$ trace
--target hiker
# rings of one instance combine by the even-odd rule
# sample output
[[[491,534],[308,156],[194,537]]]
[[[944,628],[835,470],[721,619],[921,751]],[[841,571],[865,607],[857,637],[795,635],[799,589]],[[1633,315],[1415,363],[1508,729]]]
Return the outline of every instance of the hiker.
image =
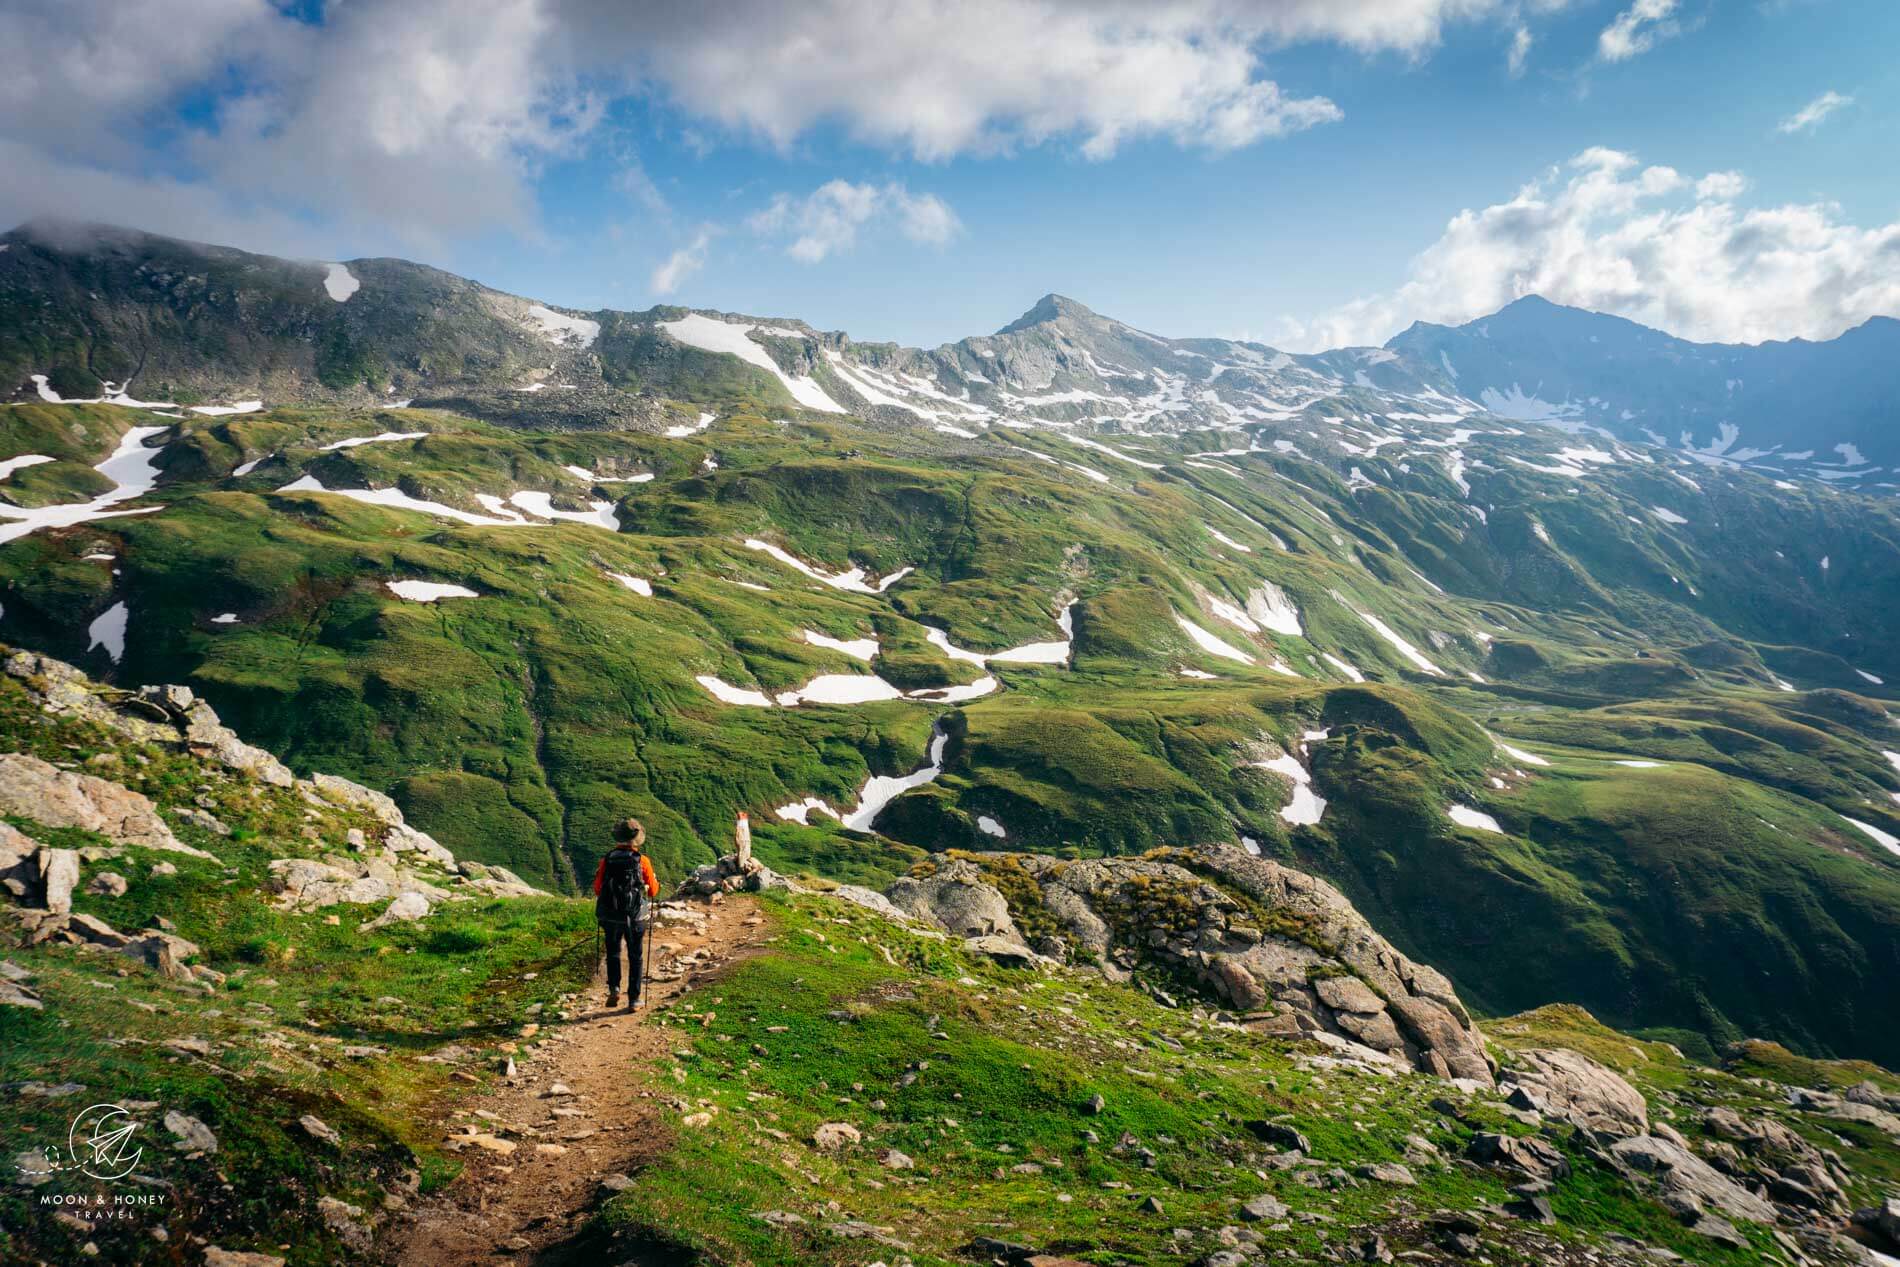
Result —
[[[642,935],[648,922],[648,901],[659,896],[659,885],[651,865],[641,850],[646,836],[640,820],[629,818],[614,825],[615,848],[601,859],[594,880],[597,921],[604,933],[607,969],[607,1008],[619,1004],[621,977],[620,951],[624,945],[628,961],[628,1009],[638,1004],[642,982]]]

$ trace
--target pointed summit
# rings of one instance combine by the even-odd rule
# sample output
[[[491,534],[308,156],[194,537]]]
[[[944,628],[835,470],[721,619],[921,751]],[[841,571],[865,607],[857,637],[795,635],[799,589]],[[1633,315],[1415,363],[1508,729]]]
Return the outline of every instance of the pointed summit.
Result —
[[[1079,302],[1056,293],[1048,293],[1018,319],[1000,329],[997,334],[1016,333],[1036,326],[1054,323],[1064,318],[1091,320],[1099,320],[1098,315]]]

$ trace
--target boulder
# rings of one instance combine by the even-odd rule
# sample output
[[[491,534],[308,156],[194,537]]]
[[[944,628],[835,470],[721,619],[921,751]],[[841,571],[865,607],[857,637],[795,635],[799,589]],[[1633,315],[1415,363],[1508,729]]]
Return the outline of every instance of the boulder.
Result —
[[[1032,967],[1040,963],[1041,957],[1022,942],[1005,936],[989,935],[966,938],[963,944],[971,952],[987,956],[994,961],[1006,967]]]
[[[1272,1222],[1287,1218],[1291,1213],[1290,1208],[1271,1195],[1261,1195],[1247,1201],[1239,1207],[1239,1216],[1246,1221],[1257,1221]]]
[[[302,858],[275,859],[268,866],[272,887],[281,895],[278,905],[284,909],[313,910],[341,903],[364,904],[379,901],[390,896],[392,885],[385,879],[323,861]]]
[[[1534,1136],[1520,1137],[1491,1133],[1479,1133],[1472,1138],[1466,1152],[1467,1158],[1480,1164],[1514,1170],[1535,1179],[1560,1179],[1570,1174],[1570,1164],[1563,1154],[1547,1141]]]
[[[1649,1124],[1646,1102],[1639,1092],[1615,1072],[1571,1049],[1530,1049],[1514,1054],[1517,1066],[1510,1076],[1521,1086],[1530,1089],[1544,1113],[1579,1127],[1621,1137],[1647,1134]]]
[[[1340,1012],[1371,1014],[1385,1012],[1386,1003],[1362,981],[1352,976],[1321,977],[1312,985],[1319,998],[1328,1007]]]
[[[859,1142],[862,1137],[857,1128],[847,1123],[839,1122],[828,1122],[821,1125],[815,1129],[812,1139],[814,1146],[823,1151],[836,1151]]]
[[[829,891],[830,896],[852,903],[898,923],[910,923],[913,917],[901,910],[880,892],[857,885],[841,884]]]
[[[39,890],[39,872],[38,855],[42,847],[39,842],[6,823],[0,821],[0,887],[17,902],[37,901]]]
[[[93,877],[86,886],[86,892],[93,895],[114,897],[126,895],[129,887],[128,882],[124,876],[114,872],[101,872]]]
[[[498,866],[463,860],[455,863],[455,867],[465,879],[465,887],[488,896],[506,897],[545,896],[545,892],[530,885],[509,869]]]
[[[332,1145],[340,1145],[340,1137],[334,1128],[329,1126],[319,1118],[309,1113],[299,1117],[299,1125],[307,1135],[320,1142]]]
[[[432,909],[428,898],[418,892],[411,890],[399,894],[376,918],[361,925],[362,930],[380,929],[396,922],[412,922],[426,917]]]
[[[166,1113],[163,1119],[164,1127],[175,1136],[174,1148],[187,1154],[216,1153],[219,1147],[219,1143],[214,1133],[199,1119],[174,1110]]]
[[[456,860],[452,852],[429,835],[401,822],[390,826],[385,835],[385,847],[396,853],[417,853],[445,867],[455,867]],[[497,867],[493,870],[512,876],[505,868]],[[516,883],[520,883],[519,878],[514,877]]]
[[[397,804],[387,795],[342,777],[318,772],[310,781],[310,785],[321,799],[335,805],[367,813],[390,827],[405,826],[405,820]]]
[[[894,906],[955,936],[966,938],[998,936],[1027,946],[1000,891],[986,881],[976,865],[964,859],[952,859],[941,863],[935,873],[927,877],[899,877],[884,893]]]
[[[1639,1136],[1618,1141],[1611,1146],[1611,1153],[1635,1170],[1653,1176],[1664,1194],[1683,1194],[1730,1216],[1769,1224],[1775,1220],[1775,1210],[1770,1202],[1736,1183],[1678,1144],[1655,1136]]]
[[[8,979],[0,979],[0,1006],[17,1007],[33,1010],[43,1010],[43,1003],[34,991],[21,983]]]
[[[329,1196],[323,1196],[317,1202],[319,1216],[325,1226],[344,1246],[358,1255],[366,1255],[373,1247],[373,1234],[367,1225],[365,1212],[362,1208]]]
[[[71,895],[80,875],[80,858],[74,850],[42,848],[38,855],[40,903],[44,909],[57,914],[65,914],[71,912]]]
[[[141,693],[149,698],[155,693],[183,692],[183,707],[179,709],[185,746],[196,755],[209,759],[265,783],[286,788],[293,785],[294,779],[290,770],[270,752],[246,743],[222,723],[208,702],[194,697],[188,687],[148,687]]]
[[[1315,878],[1224,845],[1146,855],[1065,862],[1036,855],[1005,855],[1037,882],[1044,911],[1061,922],[1074,944],[1107,973],[1125,972],[1139,954],[1199,980],[1237,1010],[1257,1013],[1277,1004],[1273,1032],[1306,1035],[1383,1064],[1392,1056],[1430,1073],[1490,1085],[1493,1073],[1481,1037],[1444,976],[1409,960],[1376,934],[1339,891]],[[898,906],[942,921],[999,923],[1009,913],[1002,896],[968,861],[956,860],[928,879],[900,881],[889,893]],[[1297,935],[1258,928],[1260,907],[1287,915]]]
[[[73,827],[96,832],[118,843],[175,851],[208,858],[208,854],[180,842],[146,797],[102,778],[62,770],[38,758],[22,753],[0,754],[0,814],[32,818],[51,827]]]

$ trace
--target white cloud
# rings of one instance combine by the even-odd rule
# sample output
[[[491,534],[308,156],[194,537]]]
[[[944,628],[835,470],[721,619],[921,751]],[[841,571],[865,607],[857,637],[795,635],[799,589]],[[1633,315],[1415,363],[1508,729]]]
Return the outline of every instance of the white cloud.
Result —
[[[666,296],[675,292],[680,284],[703,267],[711,237],[710,231],[701,230],[685,245],[671,253],[651,274],[649,285],[655,296]]]
[[[1335,121],[1342,111],[1324,96],[1274,81],[1264,60],[1283,45],[1316,42],[1422,58],[1452,23],[1486,21],[1522,30],[1524,16],[1558,9],[1566,0],[922,0],[729,0],[711,5],[584,0],[360,0],[326,5],[315,22],[272,0],[174,0],[158,5],[114,0],[12,0],[0,8],[0,46],[17,52],[0,84],[0,139],[32,150],[48,183],[26,191],[11,178],[0,192],[0,212],[144,217],[140,202],[95,202],[96,177],[197,190],[209,221],[248,226],[250,244],[283,232],[284,221],[414,246],[499,228],[533,234],[538,224],[534,185],[544,164],[602,142],[608,106],[624,98],[660,98],[680,111],[683,128],[714,143],[738,136],[787,147],[819,125],[894,151],[932,160],[1058,143],[1098,160],[1141,140],[1224,152]],[[952,235],[955,221],[927,205],[901,213],[916,237]],[[626,191],[660,217],[665,205],[629,159]]]
[[[1621,13],[1599,34],[1598,53],[1603,61],[1622,61],[1649,51],[1658,41],[1673,37],[1680,32],[1680,25],[1674,16],[1679,6],[1679,0],[1635,0],[1631,7]]]
[[[1378,0],[1374,3],[1299,0],[1262,6],[1222,0],[1090,4],[1069,0],[970,0],[956,5],[882,0],[812,0],[794,6],[766,0],[699,8],[598,3],[570,4],[591,48],[637,77],[658,85],[685,112],[783,147],[819,122],[836,122],[857,139],[931,160],[1073,139],[1089,157],[1104,157],[1129,140],[1160,136],[1184,145],[1226,150],[1337,118],[1339,109],[1323,98],[1287,93],[1264,76],[1254,45],[1264,39],[1330,39],[1368,47],[1416,47],[1434,37],[1442,14],[1470,9],[1474,0]]]
[[[1390,292],[1354,301],[1309,322],[1286,322],[1276,344],[1298,349],[1381,342],[1414,319],[1452,324],[1483,316],[1524,295],[1626,317],[1695,340],[1752,342],[1789,337],[1829,338],[1873,316],[1900,312],[1900,221],[1865,229],[1842,220],[1839,207],[1825,202],[1746,208],[1735,201],[1747,187],[1739,172],[1716,172],[1692,182],[1671,167],[1643,166],[1629,154],[1597,147],[1546,173],[1507,201],[1453,216],[1442,236],[1414,258],[1407,282]]]
[[[961,221],[947,203],[933,193],[911,195],[901,184],[888,187],[887,194],[900,218],[900,229],[911,242],[937,246],[945,245],[963,231]]]
[[[1829,90],[1817,97],[1795,113],[1780,121],[1776,130],[1783,134],[1793,134],[1812,130],[1837,110],[1853,104],[1854,98]]]
[[[913,194],[901,183],[892,182],[881,187],[833,179],[802,198],[781,192],[747,221],[749,227],[763,236],[791,236],[788,254],[803,262],[814,263],[855,246],[859,230],[875,220],[892,219],[905,238],[921,244],[942,246],[961,232],[962,224],[948,204],[932,193]]]
[[[1520,77],[1524,72],[1529,52],[1533,43],[1533,36],[1526,26],[1520,25],[1515,29],[1507,55],[1507,68],[1512,77]]]

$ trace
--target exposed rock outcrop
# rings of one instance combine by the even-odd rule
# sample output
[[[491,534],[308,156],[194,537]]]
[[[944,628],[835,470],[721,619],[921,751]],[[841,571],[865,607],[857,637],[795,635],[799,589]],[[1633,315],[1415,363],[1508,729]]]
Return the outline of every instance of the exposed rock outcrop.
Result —
[[[93,721],[136,741],[181,746],[200,756],[267,783],[287,787],[294,781],[291,772],[271,753],[242,741],[221,722],[213,708],[190,688],[178,685],[146,686],[133,693],[100,684],[72,665],[34,652],[18,651],[7,658],[4,671],[23,682],[48,713]]]
[[[1570,1049],[1533,1049],[1515,1052],[1515,1067],[1507,1077],[1517,1088],[1510,1093],[1514,1102],[1579,1127],[1619,1137],[1647,1134],[1649,1127],[1647,1104],[1641,1094],[1617,1073]]]
[[[71,827],[96,832],[116,842],[207,857],[211,856],[179,841],[146,796],[96,776],[64,770],[27,753],[0,753],[0,814],[28,817],[52,827]]]
[[[1319,1038],[1351,1055],[1406,1063],[1437,1075],[1491,1083],[1492,1072],[1478,1032],[1449,982],[1437,971],[1411,961],[1378,935],[1338,891],[1319,879],[1226,846],[1145,856],[1069,861],[1025,853],[937,859],[890,886],[885,895],[902,911],[956,936],[985,941],[982,950],[1027,962],[1046,957],[1094,963],[1111,976],[1124,977],[1142,958],[1190,976],[1248,1016],[1249,1025],[1271,1032]],[[1023,928],[1062,930],[1029,937]]]

